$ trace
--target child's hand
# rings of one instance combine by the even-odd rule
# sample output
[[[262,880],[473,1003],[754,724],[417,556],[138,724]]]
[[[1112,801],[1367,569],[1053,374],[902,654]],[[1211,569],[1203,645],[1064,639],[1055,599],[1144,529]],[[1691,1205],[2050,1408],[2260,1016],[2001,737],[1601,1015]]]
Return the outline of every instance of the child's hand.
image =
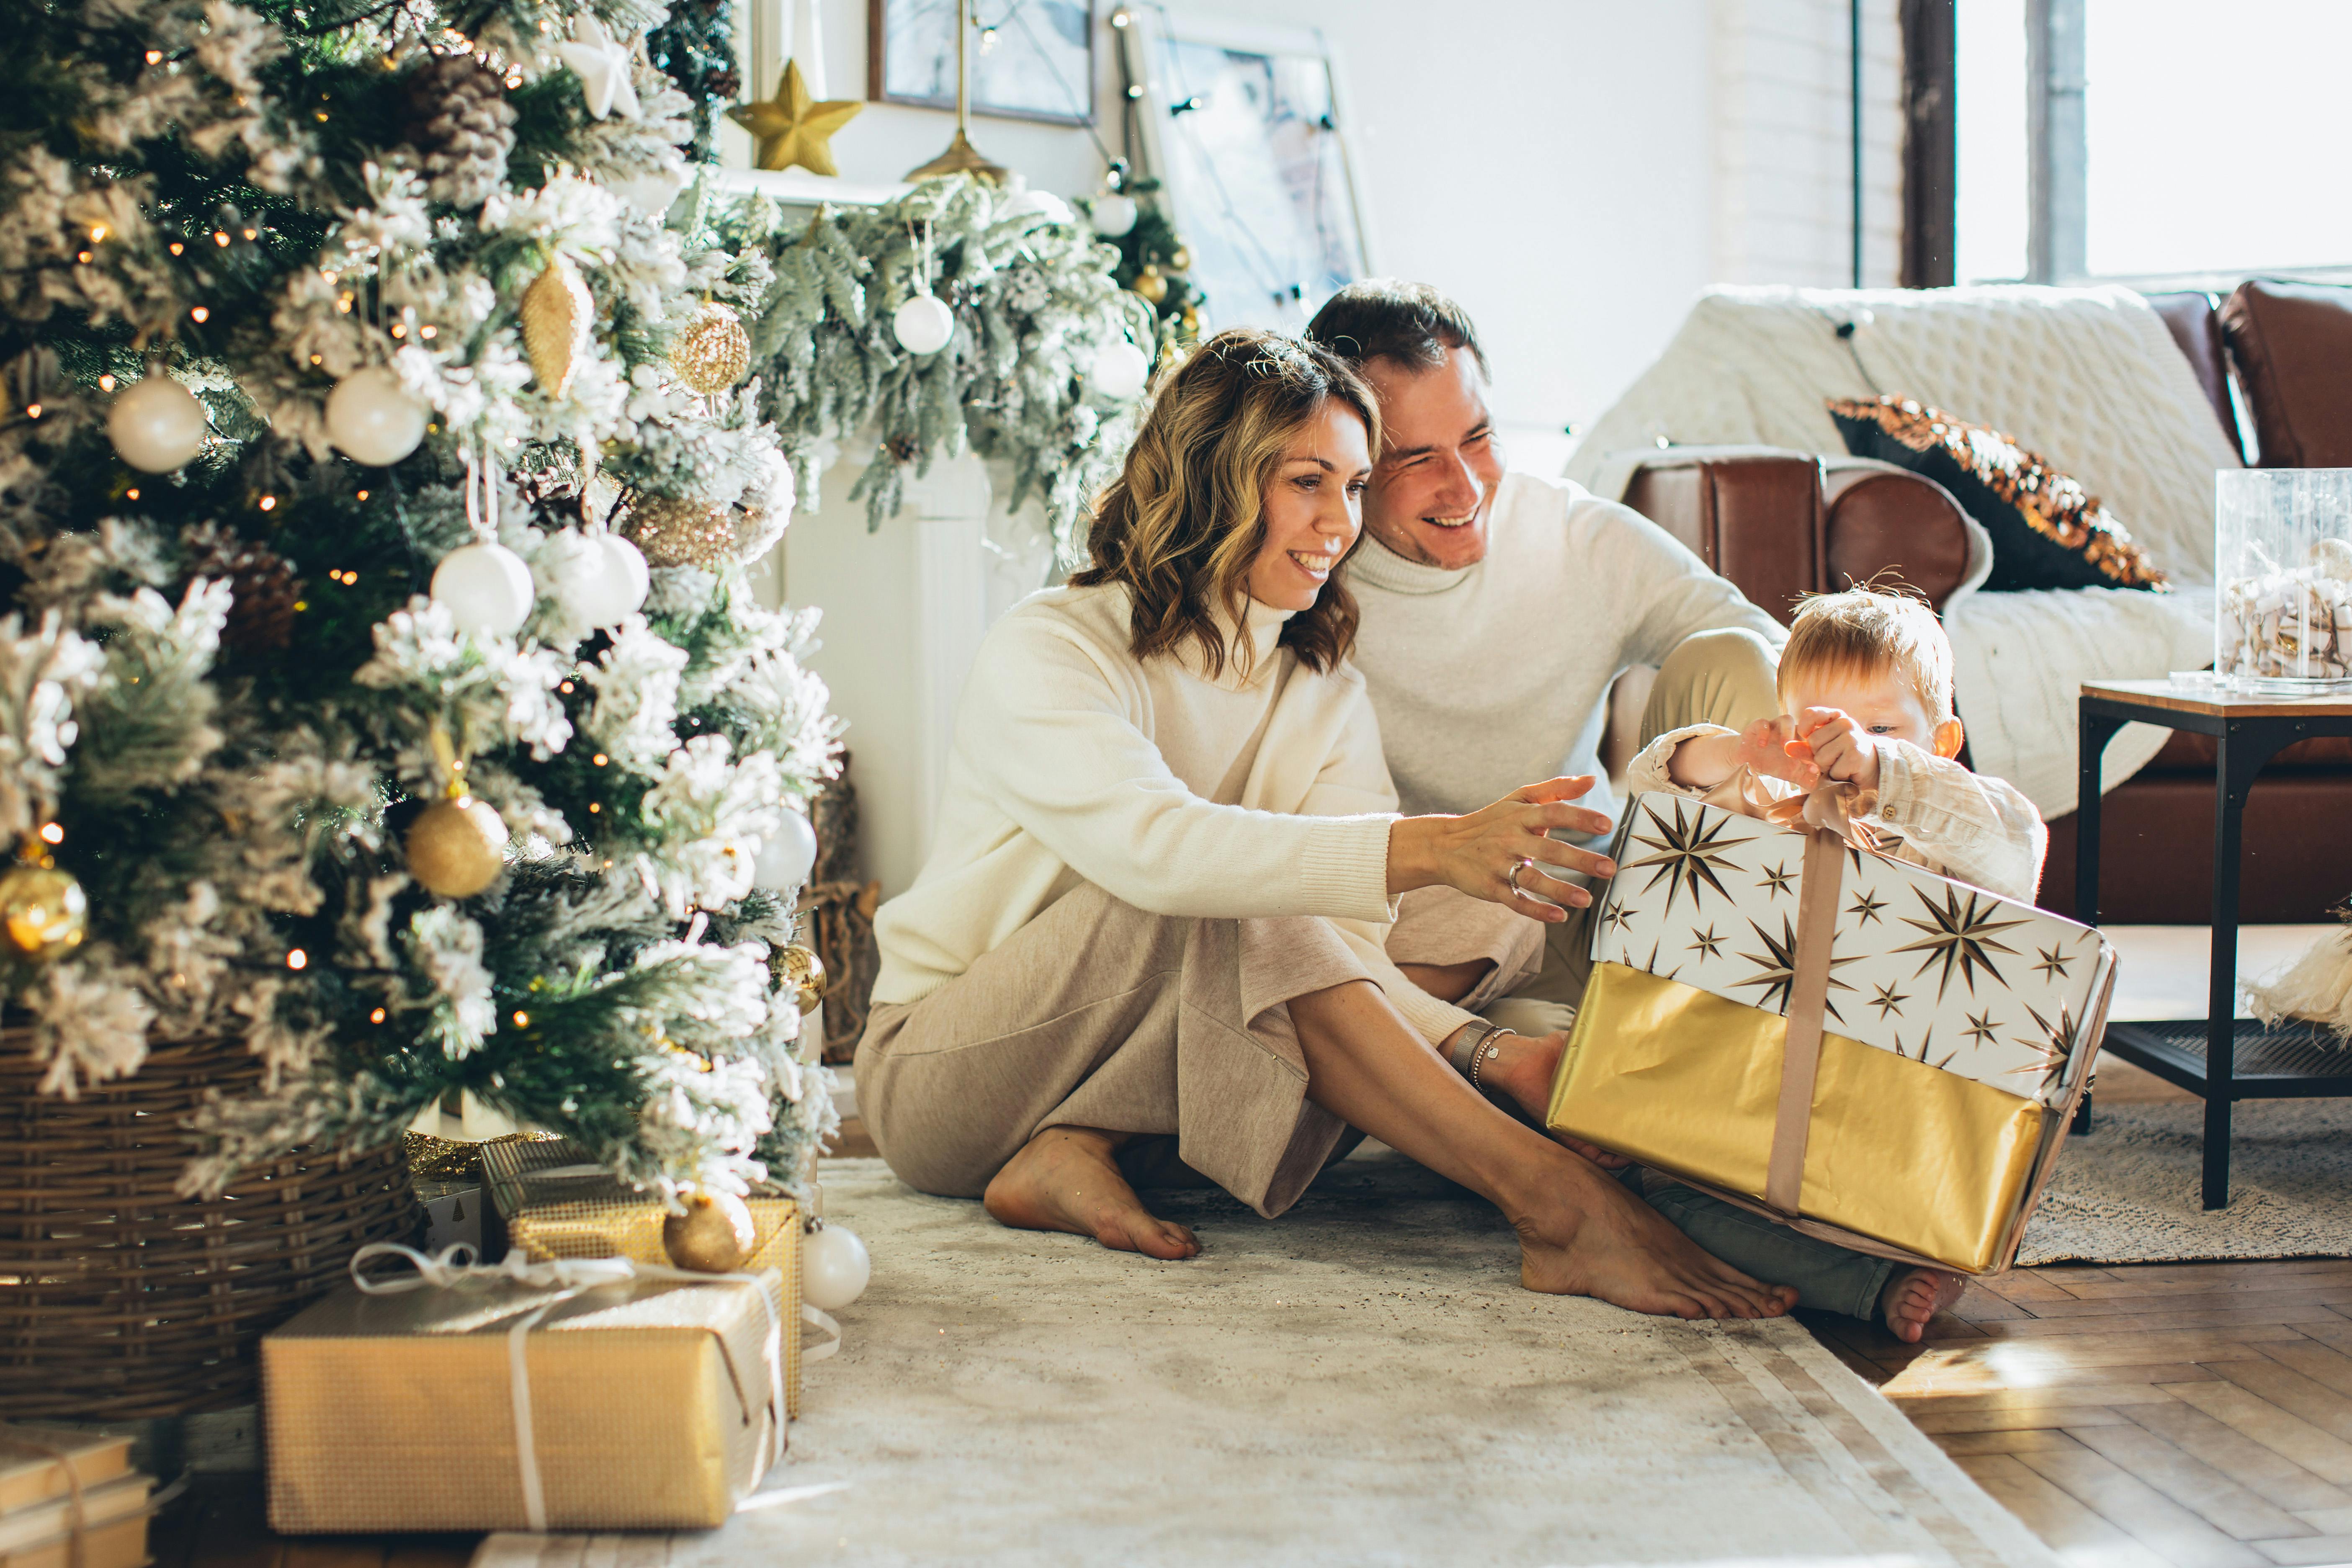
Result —
[[[1791,757],[1808,760],[1823,776],[1874,791],[1879,784],[1879,759],[1877,742],[1849,714],[1835,709],[1809,708],[1796,718],[1797,737],[1785,747]]]
[[[1809,791],[1820,783],[1820,771],[1794,744],[1797,721],[1785,716],[1755,721],[1738,738],[1738,762],[1755,774],[1780,778]]]

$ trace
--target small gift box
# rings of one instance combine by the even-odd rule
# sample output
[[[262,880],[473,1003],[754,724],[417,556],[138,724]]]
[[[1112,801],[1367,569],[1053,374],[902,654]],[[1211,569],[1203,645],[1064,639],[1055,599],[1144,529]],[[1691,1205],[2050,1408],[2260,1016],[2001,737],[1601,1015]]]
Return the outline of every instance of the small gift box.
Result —
[[[325,1298],[261,1342],[270,1526],[279,1532],[708,1529],[722,1522],[781,1455],[787,1440],[782,1387],[785,1300],[778,1273],[698,1276],[614,1258],[471,1267],[462,1247],[434,1257],[380,1242],[353,1255],[354,1285]],[[387,1258],[415,1270],[373,1279],[362,1270]]]
[[[604,1167],[588,1162],[579,1146],[562,1138],[499,1139],[480,1145],[483,1170],[491,1206],[485,1221],[492,1254],[512,1247],[531,1259],[622,1257],[640,1263],[668,1266],[673,1262],[664,1244],[666,1209],[657,1196],[626,1187]],[[757,1241],[739,1268],[748,1271],[775,1269],[785,1284],[784,1376],[789,1415],[799,1416],[803,1362],[800,1246],[803,1230],[799,1205],[789,1196],[753,1194],[743,1200],[751,1215]]]
[[[1553,1089],[1547,1123],[1816,1235],[1877,1255],[1975,1274],[2008,1267],[2096,1055],[2114,976],[2114,953],[2096,931],[1877,854],[1836,830],[1786,827],[1666,794],[1633,801],[1612,850],[1619,868],[1593,920],[1593,971]]]

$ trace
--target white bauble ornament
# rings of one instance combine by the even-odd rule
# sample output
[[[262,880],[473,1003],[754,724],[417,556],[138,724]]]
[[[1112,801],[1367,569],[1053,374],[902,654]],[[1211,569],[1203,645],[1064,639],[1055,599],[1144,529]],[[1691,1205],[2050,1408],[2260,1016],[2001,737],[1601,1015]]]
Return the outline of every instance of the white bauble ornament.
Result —
[[[1072,223],[1075,217],[1067,203],[1049,192],[1024,190],[1013,195],[999,208],[996,216],[1000,221],[1016,219],[1027,220],[1027,226]]]
[[[1118,192],[1094,197],[1091,205],[1091,221],[1094,231],[1102,237],[1116,238],[1124,237],[1133,229],[1139,216],[1139,208],[1134,199]]]
[[[625,178],[605,177],[606,185],[646,216],[658,217],[666,216],[688,182],[683,169],[664,168]]]
[[[535,590],[530,568],[517,553],[496,542],[478,542],[453,550],[437,566],[431,582],[431,597],[446,606],[459,630],[478,636],[507,637],[518,631],[530,616],[535,601]]]
[[[208,422],[204,405],[186,387],[162,371],[153,371],[117,396],[108,417],[108,434],[124,462],[147,473],[164,473],[179,468],[196,457],[205,446]]]
[[[1123,339],[1105,344],[1095,355],[1087,374],[1088,386],[1098,395],[1114,401],[1130,401],[1141,395],[1149,377],[1149,362],[1141,350]]]
[[[549,548],[557,553],[551,577],[564,619],[574,626],[604,627],[618,624],[642,605],[649,586],[649,575],[642,553],[631,543],[604,530],[584,533],[566,529],[550,540]]]
[[[822,1222],[802,1238],[803,1300],[823,1311],[835,1311],[847,1307],[860,1297],[871,1278],[870,1254],[858,1236],[836,1225]]]
[[[643,605],[649,590],[649,567],[641,551],[633,542],[608,530],[593,537],[604,557],[605,574],[614,596],[621,606],[612,621],[596,623],[608,626],[635,613]]]
[[[382,467],[397,463],[415,450],[425,436],[430,413],[428,405],[407,391],[393,369],[375,365],[354,373],[339,382],[326,401],[325,418],[328,433],[336,447],[361,464]]]
[[[811,874],[818,850],[817,839],[806,816],[788,807],[780,811],[780,826],[764,839],[755,865],[754,883],[769,889],[790,889],[803,887]]]
[[[913,355],[929,355],[945,347],[954,334],[954,316],[947,305],[933,295],[919,294],[907,300],[894,314],[893,330],[899,344]]]

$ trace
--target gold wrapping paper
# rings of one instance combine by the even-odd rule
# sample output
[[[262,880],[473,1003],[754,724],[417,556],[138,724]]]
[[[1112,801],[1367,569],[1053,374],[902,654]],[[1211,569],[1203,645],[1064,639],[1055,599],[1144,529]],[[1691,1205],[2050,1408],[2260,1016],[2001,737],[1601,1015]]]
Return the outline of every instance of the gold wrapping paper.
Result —
[[[1983,1273],[2004,1262],[2042,1145],[2045,1110],[2034,1101],[1828,1032],[1822,1036],[1798,1209],[1802,1216],[1969,1273]],[[1787,1019],[1619,963],[1596,963],[1553,1088],[1547,1125],[1664,1171],[1760,1204],[1772,1146]]]
[[[566,1140],[514,1141],[483,1144],[484,1170],[489,1194],[503,1225],[508,1244],[534,1260],[620,1256],[640,1263],[672,1265],[661,1237],[666,1212],[657,1197],[628,1188],[600,1168],[586,1165],[579,1148]],[[788,1196],[752,1194],[744,1199],[753,1217],[757,1245],[740,1267],[746,1273],[775,1268],[784,1282],[785,1384],[790,1416],[798,1418],[802,1397],[801,1243],[803,1229],[797,1204]]]
[[[509,1330],[560,1290],[509,1281],[469,1280],[455,1286],[370,1296],[347,1285],[264,1338],[261,1351],[271,1528],[288,1533],[520,1530],[528,1528],[509,1362]],[[770,1271],[758,1285],[635,1280],[590,1289],[555,1305],[525,1342],[533,1441],[551,1529],[583,1530],[714,1528],[757,1485],[762,1453],[781,1454],[783,1436],[772,1426],[769,1320],[759,1298],[765,1290],[781,1326],[789,1322],[781,1278]]]

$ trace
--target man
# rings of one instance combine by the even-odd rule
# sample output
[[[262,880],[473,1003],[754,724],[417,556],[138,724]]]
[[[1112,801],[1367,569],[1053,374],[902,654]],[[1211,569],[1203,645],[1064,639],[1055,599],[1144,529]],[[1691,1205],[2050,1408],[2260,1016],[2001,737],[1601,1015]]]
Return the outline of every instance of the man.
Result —
[[[1473,325],[1459,306],[1429,286],[1373,279],[1347,286],[1318,310],[1306,335],[1355,363],[1379,396],[1384,437],[1363,506],[1366,538],[1348,565],[1348,582],[1362,610],[1354,658],[1366,678],[1403,811],[1467,813],[1528,783],[1562,775],[1592,775],[1585,804],[1615,817],[1619,812],[1598,753],[1612,684],[1635,665],[1661,668],[1640,727],[1642,742],[1689,722],[1744,725],[1779,712],[1773,668],[1785,631],[1674,539],[1638,513],[1563,481],[1507,470],[1486,402],[1487,367]],[[1588,972],[1590,893],[1579,888],[1560,898],[1571,918],[1549,927],[1544,973],[1518,994],[1529,1002],[1574,1005]],[[1488,1016],[1528,1034],[1560,1027],[1558,1012],[1502,1003]],[[1614,870],[1589,842],[1578,863],[1596,876]],[[1433,973],[1423,981],[1444,993],[1465,989]]]

